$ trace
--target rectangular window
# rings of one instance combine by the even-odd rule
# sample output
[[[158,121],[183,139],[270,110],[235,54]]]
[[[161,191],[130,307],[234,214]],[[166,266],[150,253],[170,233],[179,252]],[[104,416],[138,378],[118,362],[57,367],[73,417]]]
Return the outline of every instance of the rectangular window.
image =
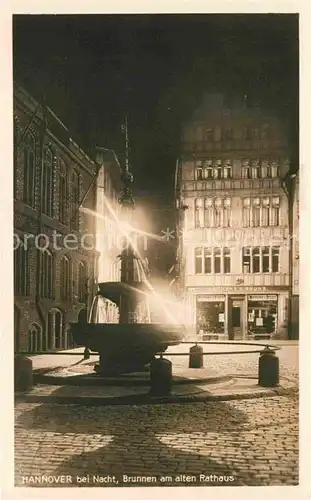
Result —
[[[219,208],[215,208],[214,211],[214,227],[221,227],[221,210]]]
[[[204,202],[204,226],[207,227],[212,227],[212,223],[213,207],[213,200],[211,199],[206,198]]]
[[[214,273],[221,273],[221,249],[219,248],[215,248],[214,251]]]
[[[243,272],[244,274],[252,272],[251,271],[251,248],[249,247],[245,247],[243,248],[242,257],[242,264]]]
[[[195,251],[195,273],[198,274],[202,274],[203,270],[202,261],[202,248],[196,248]]]
[[[205,179],[212,179],[213,177],[213,170],[212,166],[209,166],[205,168],[204,173]]]
[[[264,247],[262,250],[262,272],[265,273],[269,273],[270,271],[269,267],[270,261],[270,251],[269,247]]]
[[[201,199],[196,199],[195,202],[195,226],[196,228],[200,228],[204,227],[204,215],[203,200]]]
[[[272,247],[272,272],[279,272],[279,247]]]
[[[275,178],[278,177],[278,166],[277,162],[272,162],[270,166],[270,174],[271,178]]]
[[[201,168],[196,168],[196,180],[203,180],[203,169]]]
[[[224,201],[223,221],[223,227],[231,227],[231,199],[229,198],[225,198]]]
[[[250,198],[244,198],[243,203],[243,227],[250,227],[250,215],[251,211],[250,202]]]
[[[268,226],[269,224],[269,206],[270,202],[269,198],[263,198],[262,201],[262,211],[261,222],[261,226]]]
[[[223,259],[224,259],[223,263],[224,269],[224,273],[230,273],[231,268],[231,264],[230,249],[225,247],[223,250]]]
[[[248,166],[243,166],[242,169],[242,178],[249,179],[250,177],[250,167]]]
[[[204,273],[207,274],[211,273],[212,271],[212,253],[211,249],[207,248],[204,248]]]
[[[264,178],[268,177],[268,171],[269,167],[268,162],[264,160],[263,162],[262,160],[261,169],[261,177]]]
[[[278,197],[273,197],[272,200],[272,205],[270,209],[270,226],[278,226],[279,224],[279,212],[280,198]]]
[[[226,160],[224,164],[223,174],[223,178],[227,179],[231,179],[232,177],[232,167],[231,160]]]
[[[259,198],[255,198],[253,201],[252,214],[252,226],[255,227],[259,227],[260,225],[260,200]]]
[[[254,247],[252,253],[252,272],[255,273],[259,273],[260,271],[260,248],[258,247]]]

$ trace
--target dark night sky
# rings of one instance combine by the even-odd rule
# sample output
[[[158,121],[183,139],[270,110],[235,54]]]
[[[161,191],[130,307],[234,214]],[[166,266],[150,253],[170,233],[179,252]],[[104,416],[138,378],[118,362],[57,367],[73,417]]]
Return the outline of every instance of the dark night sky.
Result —
[[[298,114],[298,15],[195,15],[99,15],[45,16],[17,15],[13,20],[14,77],[40,101],[44,94],[49,105],[68,127],[74,139],[89,153],[95,144],[121,151],[123,147],[120,127],[124,114],[128,112],[131,147],[131,160],[135,181],[135,192],[167,196],[172,193],[174,172],[177,155],[181,122],[189,117],[205,92],[217,90],[226,93],[248,94],[250,100],[273,110],[292,123],[293,136],[297,133]]]

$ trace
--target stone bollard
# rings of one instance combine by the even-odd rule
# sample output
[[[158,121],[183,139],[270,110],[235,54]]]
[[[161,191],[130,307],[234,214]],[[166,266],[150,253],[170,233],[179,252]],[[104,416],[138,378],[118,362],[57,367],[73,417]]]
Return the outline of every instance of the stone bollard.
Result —
[[[204,364],[203,355],[203,350],[202,346],[200,346],[196,344],[196,345],[191,347],[189,351],[189,368],[203,368]]]
[[[274,350],[267,346],[261,353],[259,359],[258,380],[258,384],[263,387],[273,387],[279,385],[279,359],[276,355]]]
[[[21,391],[25,391],[33,387],[33,365],[32,360],[28,358],[21,355],[15,355],[14,360],[14,388],[17,392]]]
[[[90,358],[90,352],[89,348],[85,347],[84,353],[83,355],[83,359],[86,360]]]
[[[172,385],[172,364],[170,360],[164,359],[161,354],[161,358],[154,358],[150,363],[150,396],[166,396],[171,393]]]

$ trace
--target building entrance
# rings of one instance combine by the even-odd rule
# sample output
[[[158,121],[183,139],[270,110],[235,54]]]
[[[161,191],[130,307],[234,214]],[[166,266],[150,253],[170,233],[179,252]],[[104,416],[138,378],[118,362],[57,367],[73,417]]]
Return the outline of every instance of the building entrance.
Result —
[[[238,299],[229,299],[229,311],[228,332],[229,340],[238,340],[243,339],[244,329],[244,298],[240,298]]]

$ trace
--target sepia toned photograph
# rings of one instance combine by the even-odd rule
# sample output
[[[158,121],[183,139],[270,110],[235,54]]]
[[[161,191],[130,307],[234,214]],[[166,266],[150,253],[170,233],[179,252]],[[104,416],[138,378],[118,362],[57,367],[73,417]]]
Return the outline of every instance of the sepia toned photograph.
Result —
[[[299,14],[13,14],[13,134],[14,238],[14,480],[16,488],[75,488],[289,486],[299,485],[299,29]]]

